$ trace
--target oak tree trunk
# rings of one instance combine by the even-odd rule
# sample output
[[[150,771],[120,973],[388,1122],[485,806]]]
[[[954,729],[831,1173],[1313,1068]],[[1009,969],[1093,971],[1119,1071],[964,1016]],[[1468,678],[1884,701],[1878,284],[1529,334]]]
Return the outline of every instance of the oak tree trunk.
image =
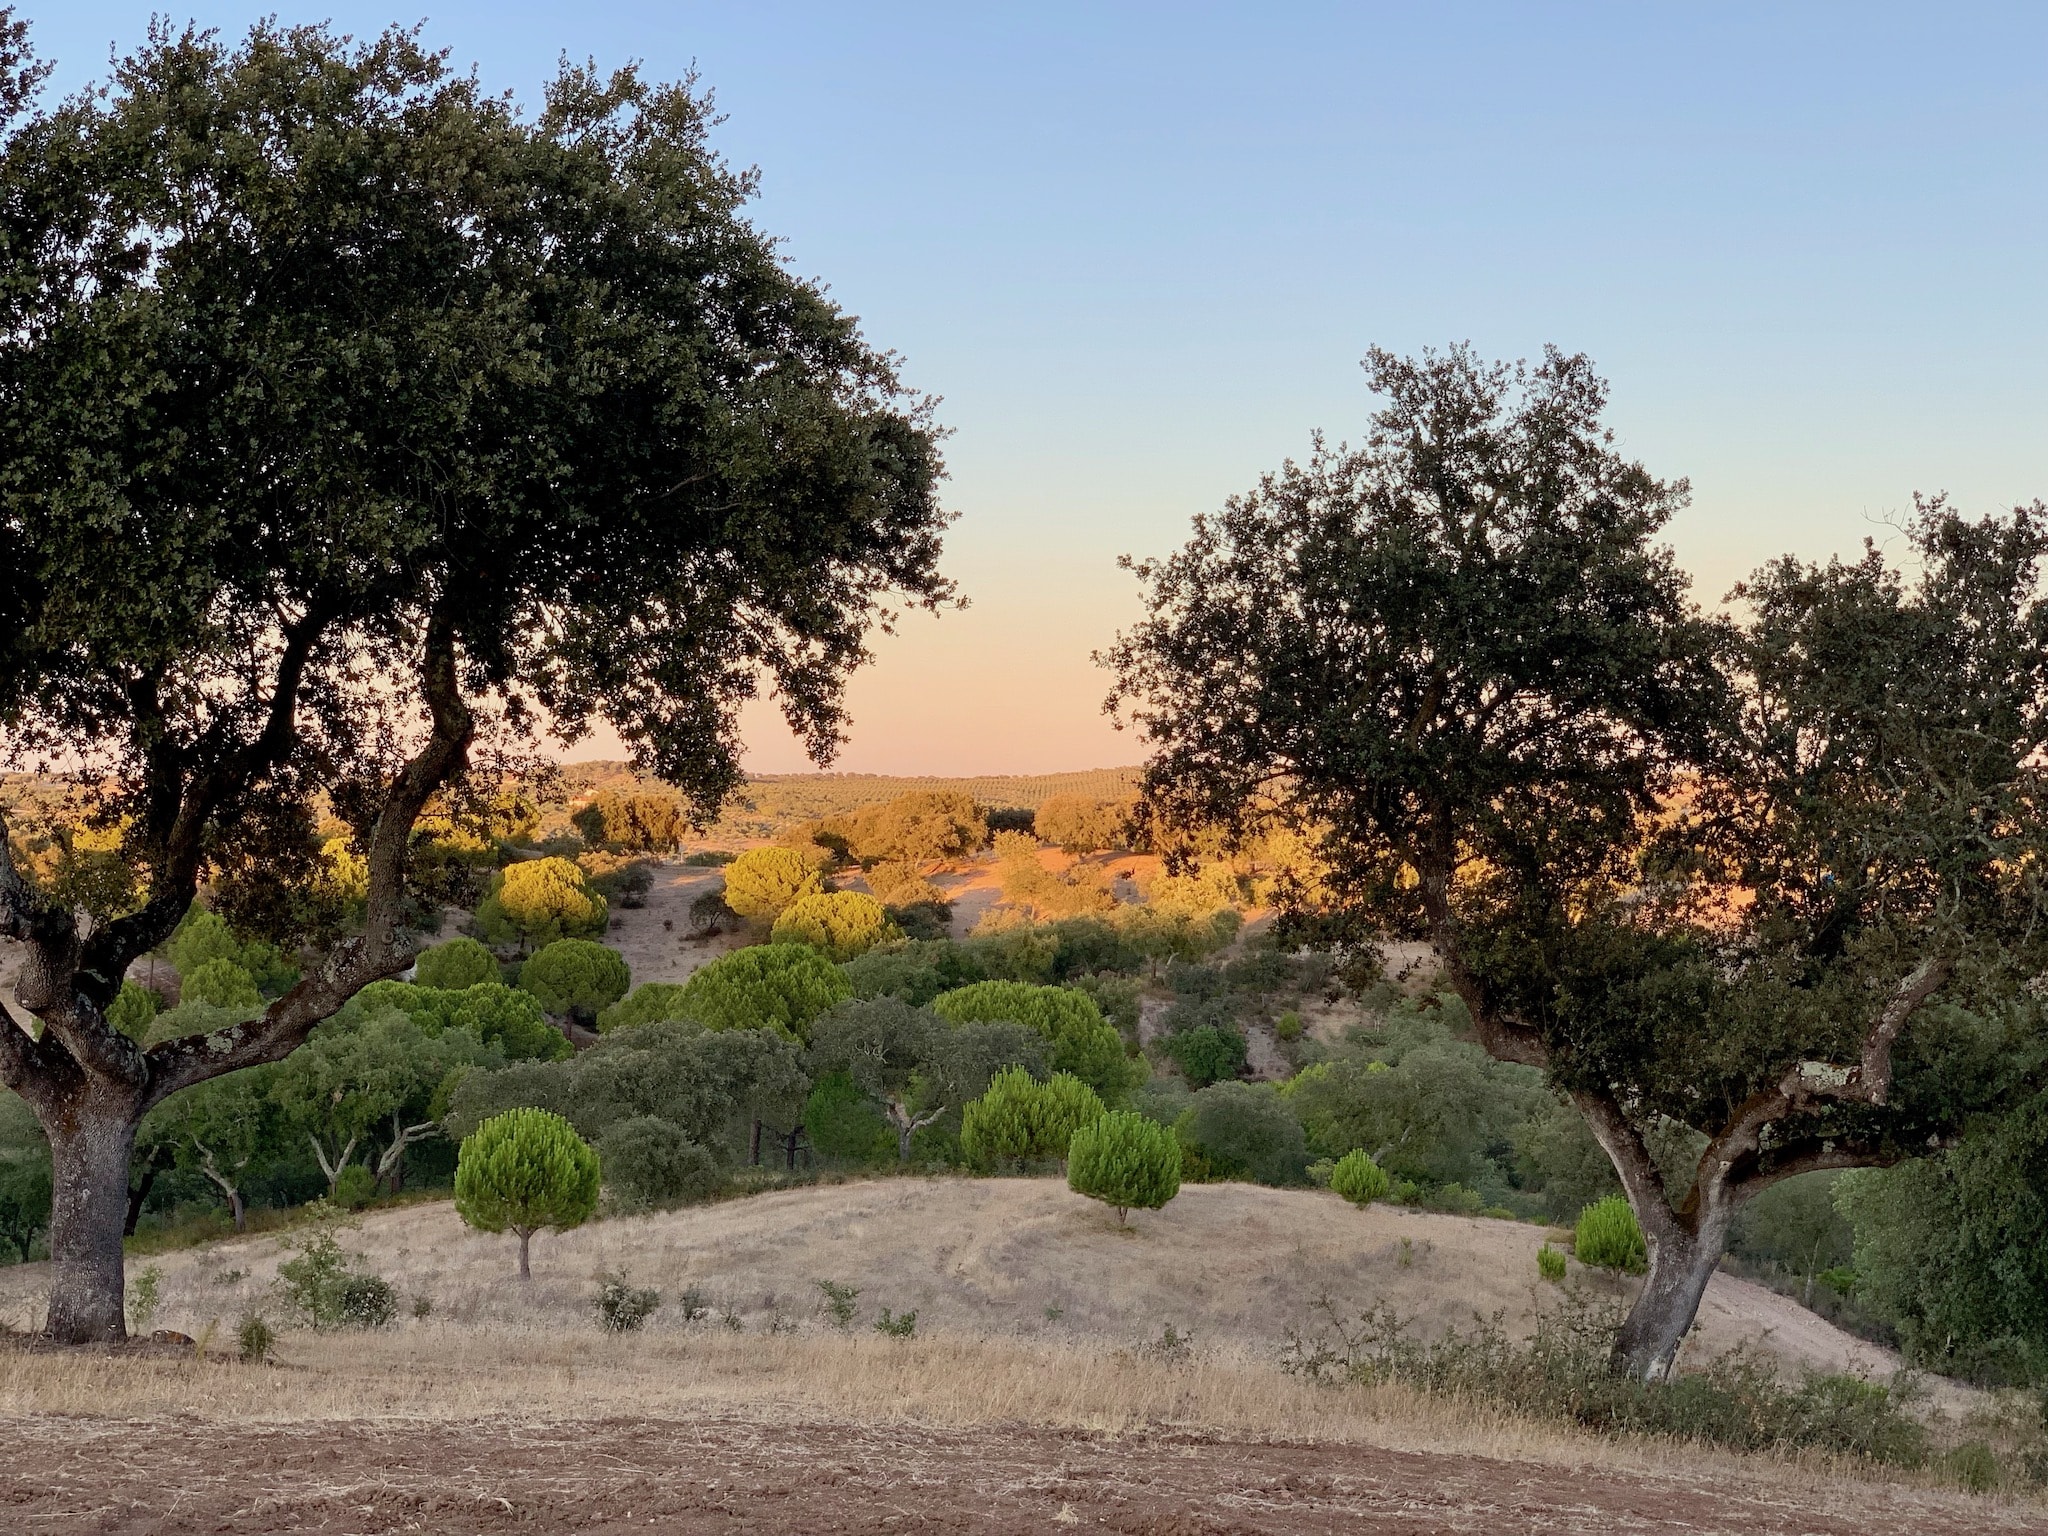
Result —
[[[126,1103],[107,1103],[90,1097],[69,1107],[63,1123],[51,1131],[52,1197],[49,1238],[53,1275],[44,1337],[72,1345],[125,1339],[123,1237],[128,1201],[129,1171],[137,1120]]]
[[[1681,1345],[1694,1322],[1706,1287],[1725,1249],[1732,1208],[1711,1208],[1702,1215],[1696,1232],[1687,1229],[1665,1208],[1642,1220],[1648,1253],[1648,1270],[1643,1287],[1616,1337],[1610,1362],[1614,1371],[1648,1382],[1666,1381],[1673,1375]]]

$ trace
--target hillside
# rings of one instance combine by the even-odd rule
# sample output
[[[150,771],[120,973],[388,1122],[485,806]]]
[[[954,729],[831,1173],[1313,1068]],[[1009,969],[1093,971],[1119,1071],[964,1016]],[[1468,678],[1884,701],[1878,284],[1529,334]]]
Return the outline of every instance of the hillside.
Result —
[[[1380,1206],[1355,1211],[1327,1192],[1226,1184],[1188,1186],[1163,1212],[1134,1214],[1129,1227],[1053,1179],[882,1179],[800,1187],[680,1211],[599,1221],[571,1233],[536,1237],[531,1286],[513,1280],[510,1240],[471,1232],[444,1201],[372,1214],[350,1239],[406,1298],[427,1297],[436,1317],[458,1322],[587,1327],[594,1275],[616,1269],[674,1299],[693,1289],[714,1312],[736,1318],[748,1334],[822,1327],[820,1279],[859,1288],[862,1319],[882,1308],[917,1311],[921,1331],[1132,1347],[1157,1341],[1169,1326],[1204,1350],[1270,1362],[1293,1330],[1315,1326],[1324,1297],[1346,1322],[1368,1306],[1387,1304],[1427,1335],[1497,1313],[1519,1334],[1559,1292],[1537,1280],[1535,1256],[1544,1228]],[[1764,1348],[1789,1367],[1888,1376],[1899,1363],[1884,1350],[1842,1332],[1770,1290],[1721,1274],[1708,1291],[1693,1349],[1714,1356],[1742,1343]],[[264,1300],[281,1244],[262,1235],[162,1256],[164,1326],[190,1332]],[[0,1312],[25,1322],[45,1265],[0,1268]],[[1619,1299],[1616,1282],[1572,1265],[1575,1282],[1597,1299]],[[658,1332],[686,1327],[681,1310],[668,1306],[648,1326]]]

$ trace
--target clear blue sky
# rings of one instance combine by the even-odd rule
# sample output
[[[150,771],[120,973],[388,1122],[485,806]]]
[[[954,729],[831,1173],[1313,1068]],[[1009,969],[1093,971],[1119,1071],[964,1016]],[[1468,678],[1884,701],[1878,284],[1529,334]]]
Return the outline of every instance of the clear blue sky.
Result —
[[[1087,657],[1135,612],[1116,554],[1165,552],[1190,518],[1305,446],[1311,428],[1355,434],[1371,406],[1356,360],[1374,342],[1405,351],[1465,338],[1491,356],[1533,356],[1546,341],[1589,353],[1613,385],[1612,419],[1627,449],[1696,492],[1672,539],[1708,601],[1767,555],[1852,551],[1927,490],[1983,511],[2048,494],[2048,6],[1835,4],[693,5],[584,0],[574,5],[443,3],[425,15],[428,39],[530,101],[562,53],[672,77],[695,65],[729,117],[717,140],[730,159],[763,170],[759,220],[905,363],[916,387],[943,396],[957,525],[950,564],[976,605],[968,613],[910,623],[853,690],[857,726],[841,767],[889,772],[1038,771],[1134,760],[1142,750],[1096,713],[1106,683]],[[103,74],[110,45],[139,41],[151,7],[104,0],[46,0],[23,7],[66,88]],[[418,13],[349,1],[280,12],[362,33]],[[755,716],[750,763],[762,772],[801,766],[783,732]],[[272,7],[211,0],[193,15],[232,34]]]

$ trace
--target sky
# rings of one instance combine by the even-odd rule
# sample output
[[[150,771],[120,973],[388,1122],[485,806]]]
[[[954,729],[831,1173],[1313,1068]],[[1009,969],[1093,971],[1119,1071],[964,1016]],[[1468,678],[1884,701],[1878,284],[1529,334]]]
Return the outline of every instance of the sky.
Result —
[[[1694,490],[1669,537],[1706,603],[1774,554],[1820,557],[1891,539],[1915,492],[1945,491],[1972,513],[2048,497],[2048,5],[2026,4],[1238,4],[654,4],[652,0],[384,5],[197,2],[171,13],[234,36],[265,13],[364,35],[398,20],[529,103],[564,55],[674,79],[694,68],[726,114],[716,147],[763,177],[755,220],[941,403],[954,525],[946,564],[972,606],[906,621],[849,689],[854,726],[835,768],[880,773],[1044,773],[1139,761],[1144,745],[1101,714],[1108,678],[1090,659],[1138,616],[1136,585],[1115,559],[1168,553],[1190,523],[1325,433],[1358,437],[1374,405],[1357,362],[1373,344],[1408,353],[1463,340],[1492,358],[1536,357],[1547,343],[1588,354],[1613,387],[1609,418],[1625,451]],[[153,4],[23,0],[37,48],[75,89],[143,38]],[[746,716],[749,768],[802,771],[803,753],[766,705]]]

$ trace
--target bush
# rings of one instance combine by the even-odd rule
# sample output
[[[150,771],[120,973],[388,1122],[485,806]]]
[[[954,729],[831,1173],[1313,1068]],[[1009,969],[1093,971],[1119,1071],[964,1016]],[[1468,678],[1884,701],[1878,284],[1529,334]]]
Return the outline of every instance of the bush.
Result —
[[[351,1163],[342,1169],[336,1179],[331,1198],[336,1205],[351,1211],[359,1210],[373,1201],[377,1193],[377,1180],[373,1171],[363,1164]]]
[[[726,868],[723,897],[725,905],[741,918],[759,929],[768,929],[785,910],[803,898],[823,891],[822,877],[811,861],[792,849],[771,847],[752,850],[741,855]]]
[[[603,1182],[624,1208],[640,1209],[704,1199],[717,1191],[722,1181],[713,1155],[672,1122],[646,1114],[612,1123],[599,1139],[598,1150]]]
[[[1643,1273],[1647,1264],[1647,1248],[1641,1228],[1626,1198],[1620,1195],[1611,1195],[1587,1207],[1581,1214],[1575,1230],[1574,1251],[1581,1264],[1631,1273]]]
[[[550,857],[514,863],[493,880],[491,891],[477,909],[476,922],[486,938],[494,943],[517,943],[538,948],[562,939],[603,933],[610,912],[604,898],[591,888],[583,872],[570,858]]]
[[[243,1316],[237,1330],[238,1355],[243,1363],[258,1364],[268,1359],[275,1346],[276,1337],[274,1331],[260,1314],[252,1310]]]
[[[1362,1149],[1353,1149],[1337,1161],[1332,1168],[1328,1187],[1355,1205],[1363,1207],[1388,1195],[1391,1184],[1388,1174]]]
[[[1109,1112],[1073,1134],[1068,1150],[1068,1183],[1074,1191],[1109,1204],[1124,1223],[1129,1209],[1159,1209],[1177,1195],[1180,1183],[1180,1149],[1172,1133],[1132,1111]]]
[[[771,936],[774,943],[804,943],[822,951],[831,961],[850,961],[895,935],[883,906],[875,897],[857,892],[843,891],[808,895],[791,904],[774,921]]]
[[[463,990],[475,985],[500,981],[500,975],[496,960],[485,946],[471,938],[460,937],[424,950],[416,962],[414,980],[416,985],[445,990]]]
[[[1283,1042],[1292,1042],[1300,1039],[1304,1031],[1304,1023],[1298,1011],[1289,1010],[1281,1013],[1275,1021],[1274,1030],[1276,1037]]]
[[[1012,1066],[995,1073],[986,1091],[964,1108],[961,1135],[962,1150],[976,1163],[1024,1162],[1034,1158],[1065,1157],[1073,1134],[1106,1113],[1100,1099],[1089,1086],[1068,1073],[1058,1073],[1041,1084],[1022,1068]]]
[[[1567,1263],[1565,1254],[1547,1241],[1538,1248],[1537,1259],[1539,1274],[1544,1280],[1554,1283],[1561,1283],[1566,1277]]]
[[[570,1015],[585,1023],[593,1022],[600,1011],[624,998],[630,984],[630,970],[622,956],[605,946],[586,939],[562,939],[549,944],[526,961],[520,971],[520,989],[534,996],[546,1011],[560,1015]]]
[[[471,1029],[484,1043],[498,1045],[508,1061],[559,1061],[573,1055],[573,1048],[566,1036],[546,1020],[539,1000],[527,992],[514,989],[494,980],[476,984],[453,996],[455,1003],[448,1017],[448,1027]]]
[[[874,864],[863,872],[870,892],[879,900],[891,907],[944,903],[943,889],[923,875],[917,863],[904,861]]]
[[[600,1290],[595,1305],[601,1328],[609,1333],[623,1333],[638,1330],[661,1304],[662,1298],[657,1291],[632,1287],[624,1270],[602,1274]]]
[[[1180,1068],[1193,1087],[1202,1088],[1235,1078],[1244,1068],[1247,1058],[1245,1037],[1235,1031],[1206,1024],[1165,1037],[1161,1047]]]
[[[596,1154],[563,1117],[538,1108],[514,1108],[484,1121],[460,1144],[455,1184],[455,1208],[468,1224],[488,1232],[512,1231],[519,1239],[519,1276],[530,1278],[528,1251],[532,1233],[549,1226],[561,1232],[579,1225],[595,1211],[600,1185],[600,1165]]]
[[[682,1019],[688,1016],[684,1009],[685,983],[649,982],[634,988],[628,996],[601,1011],[597,1020],[598,1031],[604,1032],[656,1022]]]
[[[147,1036],[151,1024],[161,1010],[161,1001],[156,993],[134,982],[124,980],[118,994],[106,1011],[106,1019],[110,1027],[134,1040],[141,1041]]]
[[[165,946],[165,953],[174,969],[183,977],[210,961],[223,959],[240,962],[242,945],[233,937],[224,919],[194,904],[180,922]]]
[[[1037,809],[1033,830],[1038,838],[1058,845],[1071,855],[1127,846],[1126,824],[1133,808],[1130,802],[1097,800],[1077,794],[1052,797]]]
[[[806,944],[769,944],[741,949],[695,972],[684,985],[679,1005],[682,1015],[712,1029],[773,1028],[807,1043],[812,1022],[851,995],[851,986],[843,972],[816,949]]]
[[[184,977],[180,995],[181,1004],[200,1003],[222,1008],[244,1008],[258,1006],[263,1002],[262,994],[253,977],[236,960],[214,959],[199,964]]]
[[[1106,1106],[1121,1105],[1143,1073],[1143,1065],[1127,1057],[1122,1039],[1090,997],[1074,989],[1003,981],[987,981],[952,990],[937,997],[930,1006],[942,1017],[956,1023],[1012,1021],[1031,1027],[1051,1043],[1053,1070],[1072,1074],[1093,1089]]]
[[[1308,1159],[1304,1132],[1292,1109],[1272,1085],[1225,1081],[1200,1090],[1173,1127],[1182,1145],[1199,1153],[1211,1177],[1276,1185],[1301,1184]]]
[[[282,1299],[307,1325],[316,1329],[343,1327],[382,1327],[396,1318],[397,1296],[387,1281],[363,1268],[360,1256],[345,1253],[331,1230],[321,1227],[300,1240],[295,1257],[279,1265],[277,1284]]]

